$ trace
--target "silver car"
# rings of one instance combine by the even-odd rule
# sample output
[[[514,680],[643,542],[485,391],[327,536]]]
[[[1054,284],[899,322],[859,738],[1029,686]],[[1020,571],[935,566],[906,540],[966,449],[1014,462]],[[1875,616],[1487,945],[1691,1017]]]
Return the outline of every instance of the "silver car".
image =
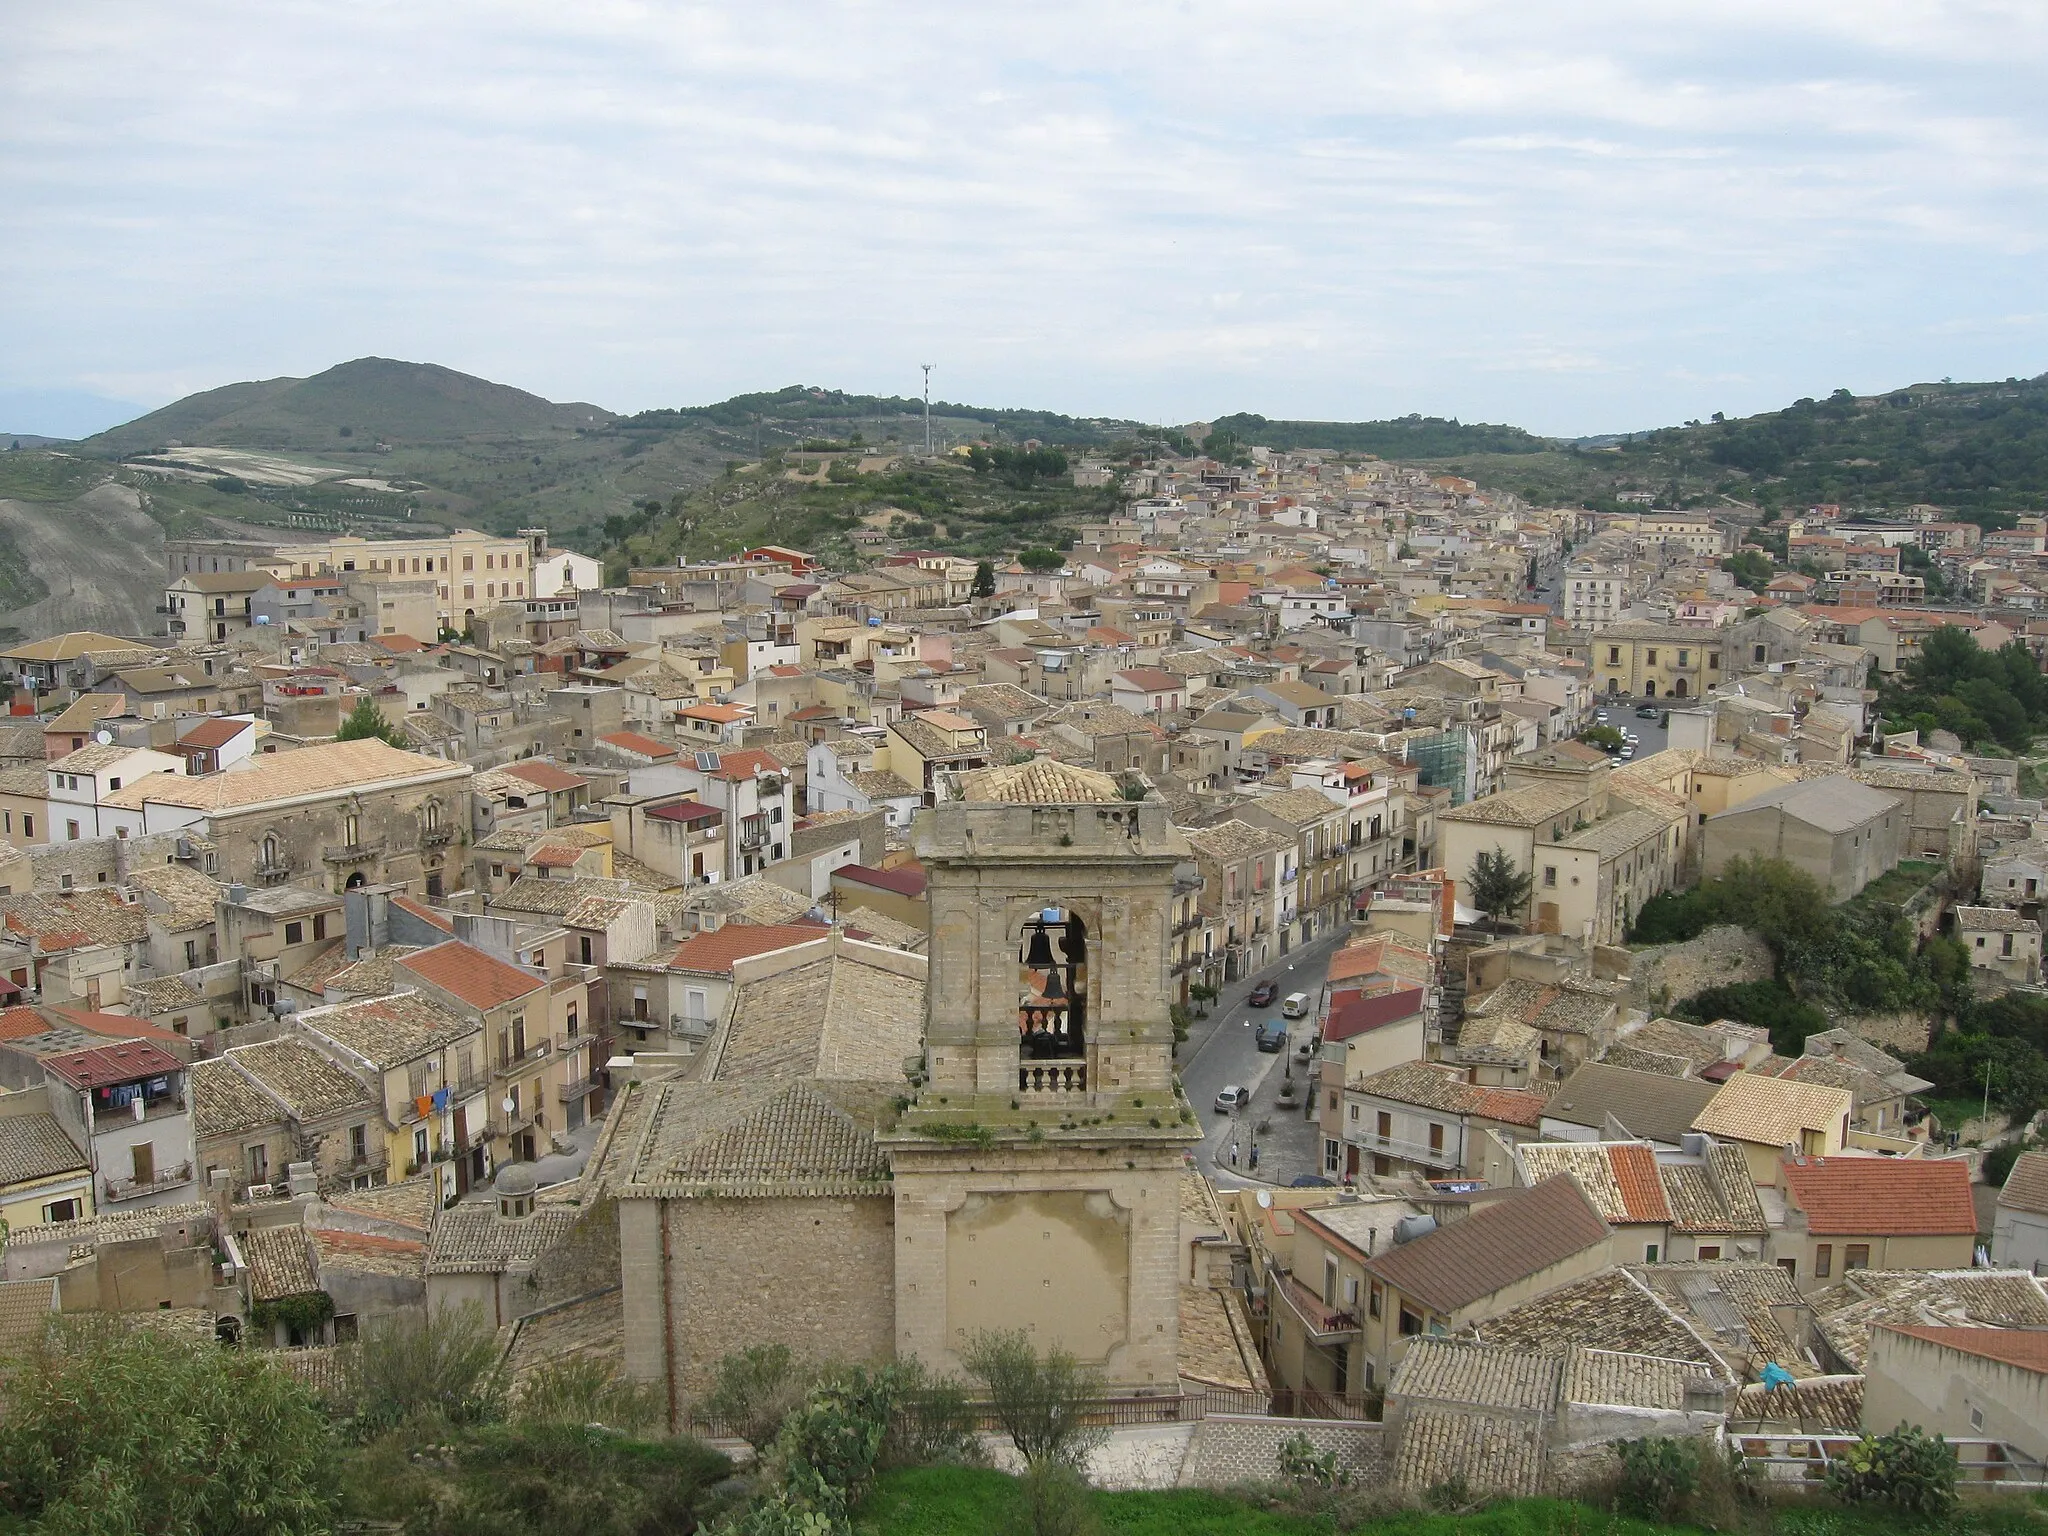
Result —
[[[1215,1108],[1220,1113],[1229,1113],[1244,1107],[1249,1102],[1250,1093],[1247,1088],[1237,1085],[1230,1085],[1221,1090],[1216,1097]]]

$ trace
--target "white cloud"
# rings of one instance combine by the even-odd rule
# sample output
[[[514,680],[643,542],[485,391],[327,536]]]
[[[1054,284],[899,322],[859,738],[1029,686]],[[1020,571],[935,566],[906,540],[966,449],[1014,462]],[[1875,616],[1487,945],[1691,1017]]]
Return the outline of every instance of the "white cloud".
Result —
[[[2040,289],[2048,172],[2048,6],[1869,0],[1506,3],[1489,0],[1025,6],[702,4],[74,3],[16,16],[0,65],[0,151],[14,173],[0,234],[0,283],[13,311],[0,383],[172,387],[307,370],[368,352],[432,359],[546,392],[630,409],[803,380],[904,391],[933,357],[947,396],[1178,420],[1235,408],[1324,417],[1422,409],[1583,432],[1769,405],[1818,388],[2039,371],[2035,328],[2001,321]]]

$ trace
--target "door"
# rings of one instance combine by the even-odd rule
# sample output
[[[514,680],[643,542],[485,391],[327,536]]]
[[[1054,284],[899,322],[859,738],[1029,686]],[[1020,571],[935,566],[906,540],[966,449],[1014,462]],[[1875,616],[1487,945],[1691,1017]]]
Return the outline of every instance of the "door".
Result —
[[[455,1168],[458,1195],[466,1194],[471,1186],[471,1164],[469,1159],[458,1155]],[[468,1139],[468,1130],[466,1122],[466,1106],[459,1106],[455,1109],[453,1122],[455,1146],[459,1149],[465,1145]]]
[[[139,1185],[147,1185],[153,1182],[155,1177],[153,1143],[138,1143],[131,1148],[132,1172],[135,1183]]]

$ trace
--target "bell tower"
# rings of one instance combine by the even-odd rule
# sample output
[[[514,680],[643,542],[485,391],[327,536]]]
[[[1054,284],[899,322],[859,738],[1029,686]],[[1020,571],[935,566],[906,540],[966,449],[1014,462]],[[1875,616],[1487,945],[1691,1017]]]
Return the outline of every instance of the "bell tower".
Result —
[[[1120,1386],[1171,1392],[1177,1379],[1179,1185],[1183,1149],[1200,1138],[1174,1077],[1167,977],[1174,868],[1192,853],[1159,800],[1128,801],[1110,776],[1045,760],[963,774],[956,795],[920,814],[912,839],[926,874],[931,923],[922,1088],[887,1141],[895,1173],[898,1351],[951,1370],[966,1339],[980,1329],[1025,1328],[1042,1347],[1064,1346]]]

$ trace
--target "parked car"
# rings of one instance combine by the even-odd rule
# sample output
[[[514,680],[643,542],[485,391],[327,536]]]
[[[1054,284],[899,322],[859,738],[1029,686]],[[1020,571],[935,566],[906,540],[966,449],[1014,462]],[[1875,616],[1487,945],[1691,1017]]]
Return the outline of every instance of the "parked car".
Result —
[[[1259,1026],[1256,1036],[1256,1048],[1262,1053],[1277,1053],[1283,1050],[1286,1044],[1288,1032],[1285,1023],[1279,1020],[1268,1019]]]
[[[1277,983],[1269,980],[1261,982],[1254,987],[1248,997],[1248,1005],[1255,1008],[1269,1007],[1277,997]]]
[[[1218,1093],[1215,1102],[1215,1109],[1221,1113],[1230,1113],[1243,1107],[1248,1103],[1250,1095],[1248,1088],[1237,1085],[1227,1086]]]
[[[1336,1187],[1334,1180],[1314,1174],[1298,1175],[1290,1181],[1290,1188],[1315,1188]]]
[[[1646,704],[1637,708],[1635,712],[1637,718],[1655,720],[1661,715],[1658,707]]]
[[[1282,1002],[1281,1011],[1285,1018],[1296,1019],[1306,1017],[1312,1002],[1308,994],[1297,992],[1288,995]]]

